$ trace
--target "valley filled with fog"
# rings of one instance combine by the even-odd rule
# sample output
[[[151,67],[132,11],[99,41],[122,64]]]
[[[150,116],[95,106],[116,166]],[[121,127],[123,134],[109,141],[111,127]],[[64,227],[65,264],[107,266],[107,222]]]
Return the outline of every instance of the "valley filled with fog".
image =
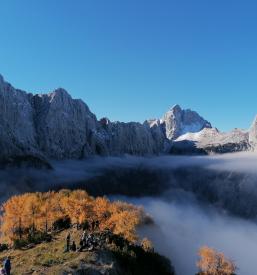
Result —
[[[155,224],[140,229],[140,233],[147,235],[154,243],[156,250],[170,258],[176,269],[178,275],[186,275],[195,274],[196,270],[197,250],[203,245],[207,245],[225,253],[229,257],[234,260],[239,268],[237,274],[252,275],[257,268],[255,257],[257,253],[257,187],[257,155],[253,153],[240,153],[218,156],[198,156],[186,157],[164,156],[147,158],[126,156],[121,158],[117,157],[97,157],[81,161],[56,161],[52,163],[53,170],[17,169],[10,168],[0,172],[0,182],[1,186],[0,197],[2,201],[14,194],[31,191],[45,191],[50,189],[57,190],[63,188],[83,188],[93,195],[106,195],[112,198],[121,198],[139,205],[143,205],[148,213],[154,218]]]
[[[151,226],[147,226],[140,231],[142,236],[146,236],[152,240],[157,251],[171,259],[176,269],[177,275],[188,275],[196,273],[197,252],[199,248],[206,245],[222,252],[233,260],[234,260],[239,269],[237,274],[252,275],[257,268],[256,258],[257,248],[257,225],[253,222],[244,220],[239,218],[231,217],[212,208],[200,205],[194,202],[190,203],[182,203],[177,201],[147,198],[139,199],[127,200],[136,204],[143,205],[145,209],[154,219],[155,225]]]

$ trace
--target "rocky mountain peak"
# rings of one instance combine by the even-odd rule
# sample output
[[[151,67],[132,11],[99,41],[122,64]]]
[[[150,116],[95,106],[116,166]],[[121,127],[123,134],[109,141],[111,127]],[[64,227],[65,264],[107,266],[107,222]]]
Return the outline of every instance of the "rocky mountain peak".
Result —
[[[9,90],[13,89],[13,88],[9,83],[5,81],[4,77],[0,74],[0,92],[4,90],[2,89],[7,89],[7,86]]]
[[[70,100],[72,99],[68,92],[64,89],[63,88],[59,88],[57,89],[52,92],[46,95],[49,97],[51,103],[54,100],[58,100],[62,101],[66,100]]]
[[[4,81],[4,79],[2,75],[0,73],[0,83],[3,83]]]
[[[184,110],[178,105],[174,105],[169,111],[165,113],[162,119],[162,123],[166,124],[165,125],[166,131],[166,135],[168,139],[173,140],[182,135],[186,133],[191,132],[193,133],[198,132],[205,128],[212,128],[211,124],[203,118],[196,112],[189,109]]]
[[[172,106],[170,110],[174,112],[181,112],[182,110],[181,106],[178,104],[176,104]]]
[[[66,96],[71,97],[69,93],[63,88],[58,88],[56,89],[52,92],[49,94],[56,96]]]
[[[184,145],[185,141],[200,148],[208,148],[204,151],[219,152],[246,150],[250,140],[252,148],[257,148],[257,117],[256,117],[249,134],[241,131],[233,131],[227,134],[220,133],[206,120],[196,112],[189,109],[184,110],[178,104],[174,106],[165,113],[162,119],[154,119],[146,120],[143,124],[134,122],[127,123],[119,122],[111,122],[108,118],[96,119],[96,117],[82,100],[73,99],[65,89],[59,88],[48,94],[30,94],[14,88],[0,76],[0,158],[4,156],[31,155],[39,154],[45,157],[56,159],[81,158],[90,155],[121,155],[125,154],[140,155],[148,155],[168,153],[174,144]]]

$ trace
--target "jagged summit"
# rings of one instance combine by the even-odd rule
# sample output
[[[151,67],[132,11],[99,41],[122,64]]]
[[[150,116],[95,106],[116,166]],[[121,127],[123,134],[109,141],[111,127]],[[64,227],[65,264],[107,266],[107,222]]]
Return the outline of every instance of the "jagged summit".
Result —
[[[212,128],[211,123],[202,118],[198,113],[189,109],[184,110],[177,104],[172,107],[169,111],[165,113],[161,121],[165,124],[166,131],[166,135],[168,139],[173,140],[182,135],[188,132],[198,132],[203,129],[206,128]]]
[[[6,90],[7,85],[10,89],[13,88],[11,84],[4,79],[6,78],[2,77],[4,76],[0,74],[0,88],[3,89],[5,87]]]
[[[154,119],[146,120],[143,124],[136,122],[125,123],[121,122],[112,122],[105,117],[98,121],[96,117],[82,100],[73,99],[65,89],[59,88],[48,94],[29,94],[13,87],[0,76],[0,157],[32,155],[36,155],[56,159],[81,158],[91,155],[121,155],[125,154],[140,155],[148,155],[169,153],[174,144],[183,141],[179,137],[191,142],[197,143],[200,147],[210,139],[215,148],[221,144],[226,144],[230,142],[229,151],[245,150],[250,142],[252,147],[257,148],[257,118],[250,129],[250,138],[248,138],[248,132],[232,131],[230,140],[229,135],[220,134],[213,128],[211,124],[196,112],[189,109],[183,109],[177,104],[167,111],[161,119]],[[226,148],[221,152],[226,152]]]
[[[67,101],[72,100],[71,96],[70,95],[66,90],[62,88],[57,88],[59,89],[56,89],[52,92],[48,93],[47,95],[50,99],[50,101],[57,100],[59,100],[63,102]]]
[[[69,93],[63,88],[59,88],[55,89],[52,93],[51,91],[48,95],[62,96],[66,96],[71,97]]]
[[[182,109],[180,105],[178,104],[173,105],[170,109],[170,111],[176,112],[177,110],[178,112],[182,111]]]
[[[45,96],[53,97],[54,96],[66,96],[71,97],[67,90],[64,90],[66,89],[59,87],[61,88],[58,88],[53,91],[46,93],[36,93],[36,95],[40,97]]]
[[[0,83],[3,82],[4,82],[4,78],[0,73]]]

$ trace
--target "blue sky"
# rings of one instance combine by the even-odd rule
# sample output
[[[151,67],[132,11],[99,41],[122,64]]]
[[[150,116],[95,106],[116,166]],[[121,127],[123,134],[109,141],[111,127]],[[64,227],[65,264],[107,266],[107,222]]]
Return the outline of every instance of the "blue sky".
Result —
[[[107,0],[0,0],[0,73],[16,87],[33,92],[46,92],[62,86],[69,91],[73,97],[83,99],[98,117],[107,116],[112,120],[131,121],[142,121],[147,118],[160,117],[173,105],[177,103],[186,108],[194,109],[220,129],[227,130],[235,127],[248,128],[257,112],[257,0],[240,0]]]

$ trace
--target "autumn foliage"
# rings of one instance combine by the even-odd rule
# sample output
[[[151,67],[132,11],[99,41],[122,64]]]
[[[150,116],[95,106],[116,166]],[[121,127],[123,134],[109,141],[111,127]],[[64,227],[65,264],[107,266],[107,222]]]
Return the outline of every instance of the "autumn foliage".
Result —
[[[143,222],[144,218],[144,211],[140,208],[124,202],[110,202],[107,198],[103,197],[94,198],[88,195],[87,191],[79,190],[72,191],[68,190],[62,190],[58,192],[36,193],[28,193],[12,197],[2,205],[1,226],[1,238],[8,242],[12,242],[18,239],[26,238],[30,234],[35,234],[35,232],[42,232],[46,233],[53,230],[53,226],[59,219],[69,219],[72,224],[80,225],[86,222],[91,223],[97,221],[99,225],[99,230],[109,229],[115,234],[119,234],[131,242],[137,241],[136,226]]]
[[[154,250],[153,244],[152,243],[149,239],[145,238],[143,240],[142,238],[141,245],[141,246],[145,252],[153,252]]]
[[[197,264],[198,267],[200,271],[199,275],[234,275],[237,268],[236,267],[234,263],[230,259],[226,258],[224,254],[206,246],[199,248],[199,253],[198,253],[200,258]]]

